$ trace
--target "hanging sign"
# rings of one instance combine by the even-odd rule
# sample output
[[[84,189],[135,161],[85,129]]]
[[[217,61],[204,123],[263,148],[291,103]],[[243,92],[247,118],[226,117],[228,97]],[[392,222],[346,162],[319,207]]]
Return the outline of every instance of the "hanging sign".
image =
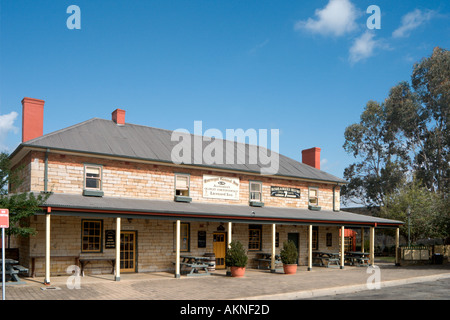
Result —
[[[105,233],[105,249],[115,249],[116,245],[116,239],[115,241],[116,235],[116,231],[114,230],[106,230]]]

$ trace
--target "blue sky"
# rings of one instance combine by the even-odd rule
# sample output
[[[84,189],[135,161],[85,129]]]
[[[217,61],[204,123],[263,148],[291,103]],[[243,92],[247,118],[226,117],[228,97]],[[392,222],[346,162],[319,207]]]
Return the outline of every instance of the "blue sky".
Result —
[[[101,0],[42,1],[0,0],[0,149],[12,152],[21,141],[21,101],[25,96],[45,100],[44,134],[96,117],[110,119],[112,111],[117,108],[126,109],[126,122],[174,130],[182,127],[193,132],[194,121],[202,120],[204,130],[215,128],[225,133],[225,129],[280,129],[280,153],[301,161],[301,149],[319,146],[322,150],[322,169],[341,178],[344,168],[354,161],[342,148],[345,128],[358,120],[368,100],[383,101],[392,86],[403,80],[409,81],[414,62],[430,55],[435,46],[450,48],[450,1],[324,0],[306,1],[164,0],[129,1]],[[81,30],[68,30],[66,22],[71,15],[66,12],[69,5],[77,5],[81,11]],[[371,5],[377,5],[381,11],[381,29],[369,30],[365,22],[371,15],[365,11]]]

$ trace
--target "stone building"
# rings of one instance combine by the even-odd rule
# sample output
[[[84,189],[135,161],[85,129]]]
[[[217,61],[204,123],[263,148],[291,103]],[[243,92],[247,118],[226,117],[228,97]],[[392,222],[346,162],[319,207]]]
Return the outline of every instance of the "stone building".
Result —
[[[312,148],[302,152],[302,163],[279,154],[277,172],[273,174],[261,174],[264,164],[260,161],[253,163],[247,160],[254,146],[222,140],[223,152],[232,150],[235,157],[245,153],[246,162],[195,162],[195,146],[192,146],[192,161],[176,162],[172,160],[173,152],[180,140],[174,141],[172,131],[125,123],[125,110],[115,109],[110,120],[94,118],[61,130],[43,135],[44,101],[25,97],[22,101],[23,109],[22,142],[10,156],[14,168],[21,168],[22,184],[9,187],[11,192],[51,193],[45,204],[30,220],[30,226],[37,230],[37,236],[18,240],[21,264],[28,267],[33,275],[45,275],[46,282],[50,284],[50,275],[64,274],[70,265],[89,262],[85,272],[115,272],[118,281],[122,272],[170,271],[179,276],[178,256],[184,253],[195,255],[215,254],[216,269],[225,268],[224,257],[230,240],[240,240],[248,250],[250,267],[256,266],[255,258],[262,252],[278,253],[284,241],[293,240],[299,249],[299,264],[312,267],[311,258],[312,250],[335,252],[341,250],[341,231],[345,228],[397,228],[401,222],[340,211],[340,188],[346,181],[320,170],[320,148]],[[201,151],[208,147],[208,139],[201,138]],[[200,138],[193,135],[185,135],[190,139]]]

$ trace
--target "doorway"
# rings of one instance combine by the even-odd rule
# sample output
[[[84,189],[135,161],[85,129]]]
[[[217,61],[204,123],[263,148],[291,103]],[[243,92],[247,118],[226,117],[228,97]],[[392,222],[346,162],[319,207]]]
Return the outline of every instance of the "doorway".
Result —
[[[226,234],[222,232],[215,232],[217,233],[213,233],[213,250],[215,257],[215,268],[218,269],[225,269],[225,265],[226,245]]]
[[[136,231],[121,231],[120,248],[120,272],[136,272]]]
[[[299,233],[288,233],[288,241],[292,241],[295,245],[299,254],[296,262],[298,265],[300,255],[299,250]]]

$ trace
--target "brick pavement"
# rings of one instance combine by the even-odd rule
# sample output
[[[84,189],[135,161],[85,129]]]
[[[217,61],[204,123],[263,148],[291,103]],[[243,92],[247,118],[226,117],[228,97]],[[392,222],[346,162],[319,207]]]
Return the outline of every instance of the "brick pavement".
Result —
[[[244,278],[234,278],[225,276],[225,271],[216,271],[213,276],[189,277],[183,276],[179,279],[175,279],[171,273],[154,273],[122,274],[120,282],[115,282],[112,275],[92,275],[81,278],[80,289],[69,289],[66,284],[69,276],[51,277],[51,287],[45,287],[41,278],[30,278],[24,279],[26,283],[21,285],[7,285],[6,290],[6,300],[210,300],[247,299],[299,299],[312,296],[333,294],[337,292],[349,292],[367,289],[366,282],[373,273],[367,273],[367,267],[346,267],[342,269],[316,267],[311,271],[306,271],[306,267],[300,267],[296,275],[286,275],[281,272],[271,273],[265,270],[248,269]],[[380,264],[380,278],[383,286],[396,285],[433,279],[444,278],[450,278],[450,264],[440,265],[396,267],[391,264]]]

